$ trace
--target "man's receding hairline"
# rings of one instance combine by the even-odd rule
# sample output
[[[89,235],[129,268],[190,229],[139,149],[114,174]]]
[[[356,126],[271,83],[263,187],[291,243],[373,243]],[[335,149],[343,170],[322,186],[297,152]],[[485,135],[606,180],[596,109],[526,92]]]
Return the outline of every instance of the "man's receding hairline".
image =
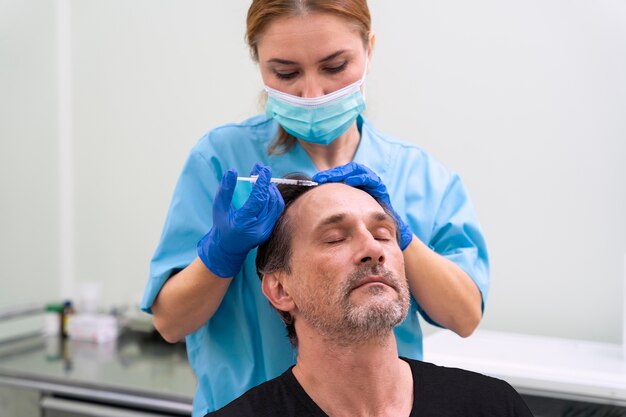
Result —
[[[343,185],[352,189],[360,191],[372,199],[382,211],[371,211],[368,215],[370,218],[378,221],[388,221],[392,223],[397,230],[397,225],[394,218],[381,201],[380,201],[363,189],[340,182],[341,183],[328,183],[320,184],[310,191],[314,192],[319,190],[326,185]],[[316,231],[324,227],[341,222],[351,215],[349,211],[342,211],[330,215],[323,219],[313,226],[312,231]],[[285,210],[286,219],[293,221],[293,207],[302,204],[303,199],[307,197],[311,198],[312,193],[306,192],[301,195],[292,202]],[[302,206],[297,209],[302,209]]]

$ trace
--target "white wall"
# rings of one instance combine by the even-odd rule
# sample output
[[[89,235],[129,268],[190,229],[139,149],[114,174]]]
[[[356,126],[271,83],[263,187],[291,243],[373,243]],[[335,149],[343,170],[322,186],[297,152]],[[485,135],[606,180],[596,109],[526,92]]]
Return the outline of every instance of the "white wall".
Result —
[[[533,1],[517,2],[485,1],[417,2],[412,14],[381,1],[374,3],[380,37],[370,95],[376,120],[384,129],[415,140],[462,175],[470,189],[486,233],[493,262],[493,284],[483,327],[487,328],[619,342],[620,334],[622,270],[626,241],[626,3],[620,1]],[[382,110],[391,108],[400,109],[390,113]]]
[[[619,0],[583,1],[550,0],[525,2],[370,0],[378,42],[367,86],[368,116],[383,130],[419,144],[462,175],[471,192],[487,236],[493,263],[493,284],[482,328],[619,342],[623,265],[626,237],[626,3]],[[71,82],[74,218],[72,283],[94,280],[104,283],[106,304],[138,302],[147,276],[149,258],[157,242],[173,187],[189,149],[205,131],[221,123],[239,120],[257,112],[261,82],[243,41],[248,1],[208,2],[200,0],[71,0]],[[2,257],[10,293],[26,298],[37,291],[7,277],[24,276],[24,263],[32,259],[32,247],[26,235],[43,229],[45,256],[30,279],[35,283],[43,275],[59,277],[55,243],[59,240],[56,150],[55,66],[54,41],[56,20],[53,2],[30,0],[0,0],[0,85],[10,93],[0,95],[1,116],[2,169]],[[11,52],[17,49],[31,71],[18,70]],[[34,206],[50,204],[44,226]],[[35,193],[25,196],[18,191],[34,186]],[[26,98],[33,96],[46,98],[41,103]],[[0,305],[9,301],[2,291]]]
[[[47,300],[49,294],[58,294],[60,282],[59,276],[58,225],[59,215],[57,108],[55,18],[55,3],[47,1],[6,1],[0,1],[0,269],[0,307],[12,304],[26,304]],[[5,333],[19,333],[20,328],[32,322],[28,321],[7,325],[0,324],[0,337]]]
[[[246,8],[244,2],[168,1],[109,1],[81,0],[73,3],[74,57],[74,85],[76,164],[76,280],[95,280],[107,283],[104,296],[110,301],[139,302],[148,272],[148,263],[158,239],[174,186],[188,152],[202,134],[213,126],[254,113],[258,89],[255,68],[242,41]]]

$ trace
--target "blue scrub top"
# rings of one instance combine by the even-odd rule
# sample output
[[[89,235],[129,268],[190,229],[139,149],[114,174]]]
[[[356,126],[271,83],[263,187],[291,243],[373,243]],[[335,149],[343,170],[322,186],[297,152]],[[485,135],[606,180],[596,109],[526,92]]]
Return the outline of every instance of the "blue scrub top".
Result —
[[[393,207],[410,225],[415,235],[432,249],[460,266],[475,282],[485,302],[489,285],[489,265],[485,241],[469,196],[458,175],[450,171],[419,147],[390,137],[378,131],[362,116],[358,120],[361,139],[354,160],[367,166],[379,175],[387,186]],[[234,277],[218,310],[208,322],[186,338],[189,361],[197,377],[198,385],[193,405],[193,416],[200,416],[220,408],[258,384],[279,375],[295,363],[295,353],[288,340],[283,323],[262,293],[255,267],[256,249],[249,253],[239,274]],[[175,273],[183,269],[195,259],[197,242],[211,229],[213,200],[223,173],[232,166],[241,175],[248,175],[256,161],[271,166],[276,178],[297,171],[311,176],[318,171],[305,150],[297,143],[288,153],[268,156],[267,149],[277,132],[278,124],[266,115],[259,115],[240,123],[221,126],[205,134],[192,150],[177,184],[159,244],[153,256],[150,275],[141,305],[143,310],[150,313],[152,304],[166,280]],[[418,310],[427,321],[435,325],[411,296],[411,306],[406,320],[395,328],[399,355],[422,360],[422,335],[417,314]],[[234,207],[241,207],[250,192],[250,184],[238,183],[233,200]]]

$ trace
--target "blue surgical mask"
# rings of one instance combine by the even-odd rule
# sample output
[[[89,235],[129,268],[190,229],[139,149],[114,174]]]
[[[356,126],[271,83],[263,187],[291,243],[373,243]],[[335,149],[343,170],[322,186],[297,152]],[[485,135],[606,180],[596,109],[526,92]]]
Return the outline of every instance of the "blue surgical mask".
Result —
[[[359,115],[365,108],[365,103],[360,88],[364,81],[366,72],[363,77],[354,83],[324,96],[312,98],[304,98],[281,92],[265,86],[268,96],[266,108],[266,113],[273,118],[290,134],[298,138],[311,143],[327,145],[347,131]]]

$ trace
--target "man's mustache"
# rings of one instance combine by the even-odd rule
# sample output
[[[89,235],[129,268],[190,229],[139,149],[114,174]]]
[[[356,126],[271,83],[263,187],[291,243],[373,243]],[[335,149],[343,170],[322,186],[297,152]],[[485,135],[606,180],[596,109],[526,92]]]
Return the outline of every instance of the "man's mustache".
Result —
[[[401,284],[397,276],[382,265],[377,264],[375,265],[364,265],[357,267],[357,269],[349,275],[344,287],[347,289],[347,293],[360,286],[375,276],[377,281],[379,281],[391,287],[398,292],[400,292]]]

